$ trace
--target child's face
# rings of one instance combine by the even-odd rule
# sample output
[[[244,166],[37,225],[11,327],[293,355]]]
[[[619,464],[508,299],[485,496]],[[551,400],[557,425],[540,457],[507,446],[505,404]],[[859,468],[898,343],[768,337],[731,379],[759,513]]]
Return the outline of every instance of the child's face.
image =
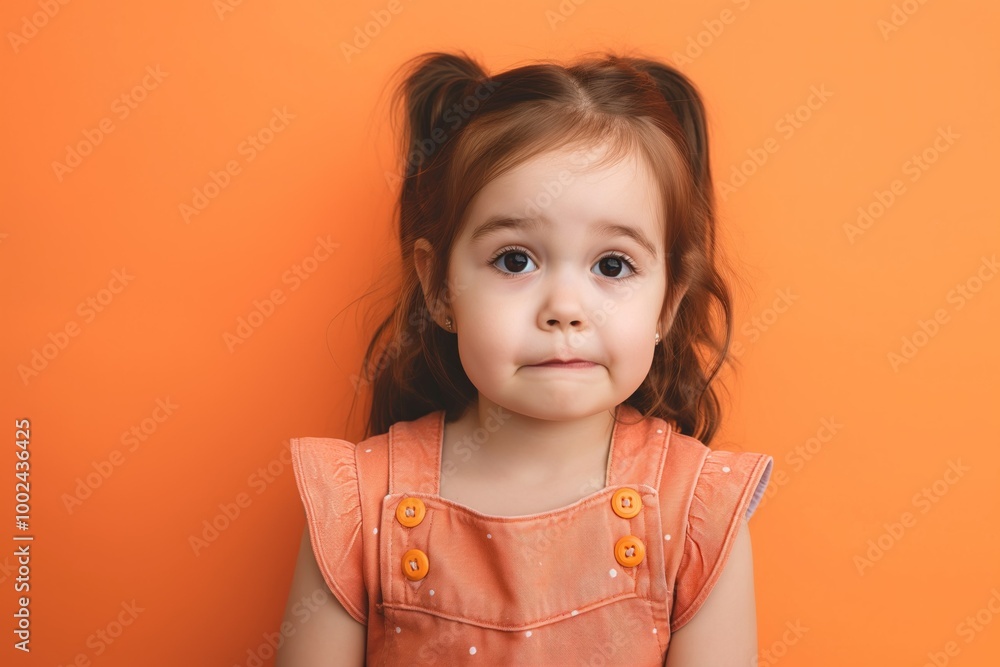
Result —
[[[656,332],[666,335],[659,322],[665,294],[664,216],[660,191],[644,162],[633,156],[616,165],[597,168],[593,165],[604,148],[598,147],[590,151],[566,149],[538,156],[488,183],[471,201],[464,227],[454,246],[449,268],[453,318],[462,364],[471,381],[487,399],[516,413],[541,419],[567,419],[591,415],[621,403],[639,387],[651,367]],[[492,217],[524,218],[540,215],[546,218],[537,229],[502,229],[473,239],[474,232]],[[541,361],[558,358],[578,358],[594,363],[588,368],[536,367]],[[648,242],[651,247],[618,232],[605,236],[596,231],[603,224],[625,225]],[[518,248],[498,253],[508,245]]]

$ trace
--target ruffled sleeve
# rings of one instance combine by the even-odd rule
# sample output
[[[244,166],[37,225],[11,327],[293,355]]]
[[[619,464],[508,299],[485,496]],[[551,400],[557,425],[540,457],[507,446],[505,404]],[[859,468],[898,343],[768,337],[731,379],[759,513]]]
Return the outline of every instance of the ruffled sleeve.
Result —
[[[363,577],[363,554],[361,500],[354,443],[344,440],[325,438],[304,437],[289,439],[296,482],[304,506],[314,553],[321,572],[331,591],[351,616],[362,623],[367,624],[368,598]]]
[[[676,576],[671,624],[672,633],[688,622],[703,604],[716,583],[730,554],[741,520],[750,518],[762,498],[771,474],[773,457],[761,453],[718,450],[709,453],[696,481],[689,511],[684,550]]]

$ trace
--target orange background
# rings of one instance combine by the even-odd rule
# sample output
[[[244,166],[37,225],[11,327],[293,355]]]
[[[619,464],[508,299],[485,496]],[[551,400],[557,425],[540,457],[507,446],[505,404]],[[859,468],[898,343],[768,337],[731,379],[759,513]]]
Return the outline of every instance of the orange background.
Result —
[[[118,3],[11,0],[2,9],[3,161],[0,267],[3,284],[2,518],[0,581],[4,665],[249,665],[280,625],[304,517],[286,454],[289,436],[358,437],[363,400],[348,420],[362,348],[374,319],[355,303],[392,261],[395,138],[387,116],[388,78],[406,58],[426,50],[465,49],[494,73],[539,58],[568,59],[580,52],[632,48],[674,63],[700,86],[708,106],[715,182],[734,186],[718,200],[727,245],[752,288],[738,288],[737,335],[742,371],[731,378],[732,407],[715,447],[767,452],[776,458],[769,494],[752,521],[761,665],[926,665],[994,665],[1000,652],[1000,418],[998,412],[1000,280],[988,263],[1000,249],[996,179],[1000,8],[982,2],[596,2],[235,2]],[[14,513],[15,419],[31,419],[31,656],[12,649],[16,574]],[[276,289],[282,300],[245,341],[228,345],[226,336]],[[239,171],[187,222],[181,210],[231,162]],[[374,15],[390,18],[350,59],[341,50]],[[240,513],[199,549],[190,543],[212,520],[226,524],[220,505]],[[69,171],[54,168],[78,144],[88,153]],[[90,474],[89,498],[65,504]],[[244,141],[257,134],[271,142],[252,152]],[[862,228],[858,207],[876,213],[883,206]],[[328,256],[317,238],[337,246]]]

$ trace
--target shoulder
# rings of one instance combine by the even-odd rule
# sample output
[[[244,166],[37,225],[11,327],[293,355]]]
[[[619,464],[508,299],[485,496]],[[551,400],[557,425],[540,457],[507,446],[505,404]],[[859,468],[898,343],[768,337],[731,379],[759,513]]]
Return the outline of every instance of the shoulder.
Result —
[[[289,439],[295,473],[300,486],[305,482],[307,490],[329,490],[332,485],[359,484],[361,479],[369,471],[383,467],[387,457],[387,448],[388,434],[381,434],[356,443],[348,440],[328,437],[299,437]],[[317,489],[308,488],[311,481]]]
[[[341,439],[321,437],[297,437],[289,440],[296,483],[305,513],[313,550],[318,566],[330,590],[353,617],[363,624],[367,621],[368,597],[363,575],[365,556],[363,533],[363,497],[358,454],[366,441],[356,443]]]
[[[671,631],[678,629],[693,617],[715,586],[741,535],[748,535],[747,523],[763,498],[773,465],[773,457],[765,453],[748,451],[712,450],[693,437],[674,434],[671,439],[663,481],[664,490],[673,497],[675,512],[680,515],[676,524],[683,527],[683,542],[677,546],[682,549],[675,575]]]
[[[725,514],[732,505],[739,505],[745,519],[749,519],[759,504],[768,483],[773,465],[773,456],[760,452],[711,449],[694,437],[672,432],[669,437],[661,479],[661,492],[673,497],[675,506],[680,505],[688,509],[688,513],[704,514],[713,512]]]

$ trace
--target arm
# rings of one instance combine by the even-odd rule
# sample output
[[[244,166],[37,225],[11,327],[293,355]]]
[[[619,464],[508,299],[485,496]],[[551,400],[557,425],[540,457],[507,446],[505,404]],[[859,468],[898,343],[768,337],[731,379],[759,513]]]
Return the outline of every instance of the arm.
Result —
[[[276,667],[364,667],[366,658],[367,628],[349,615],[330,590],[323,578],[313,554],[307,523],[302,536],[296,566],[282,624],[287,631],[283,632],[285,639],[277,650]],[[322,591],[325,595],[319,596],[316,591]],[[315,601],[321,598],[322,602],[317,605]]]
[[[671,635],[664,667],[751,667],[757,664],[757,636],[752,554],[749,530],[746,520],[742,520],[736,535],[730,556],[714,587],[701,607],[690,620]]]

